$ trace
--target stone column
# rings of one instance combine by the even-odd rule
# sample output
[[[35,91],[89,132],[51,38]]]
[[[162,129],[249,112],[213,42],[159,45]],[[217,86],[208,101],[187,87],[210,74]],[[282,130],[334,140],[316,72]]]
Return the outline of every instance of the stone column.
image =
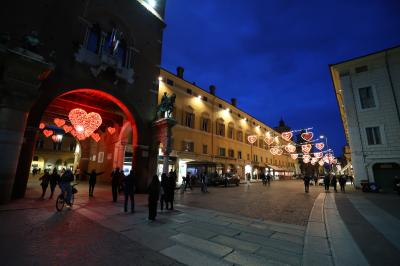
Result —
[[[169,160],[169,156],[172,150],[171,144],[172,134],[172,127],[176,125],[177,121],[171,118],[162,118],[153,123],[153,126],[156,127],[156,131],[157,139],[159,142],[163,144],[163,153],[164,157],[163,160],[163,173],[168,173]]]

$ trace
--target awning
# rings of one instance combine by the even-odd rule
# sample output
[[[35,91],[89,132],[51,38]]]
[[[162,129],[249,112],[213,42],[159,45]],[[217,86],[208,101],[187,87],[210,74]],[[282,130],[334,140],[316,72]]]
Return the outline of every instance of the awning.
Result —
[[[286,169],[276,166],[271,165],[267,165],[267,167],[272,169],[278,171],[290,172],[290,170]]]

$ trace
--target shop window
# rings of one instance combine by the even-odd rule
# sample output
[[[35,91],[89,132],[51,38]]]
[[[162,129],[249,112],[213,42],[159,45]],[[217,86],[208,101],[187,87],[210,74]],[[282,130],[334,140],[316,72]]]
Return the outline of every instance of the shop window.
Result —
[[[219,148],[219,156],[221,156],[225,157],[226,155],[226,149],[224,148]]]

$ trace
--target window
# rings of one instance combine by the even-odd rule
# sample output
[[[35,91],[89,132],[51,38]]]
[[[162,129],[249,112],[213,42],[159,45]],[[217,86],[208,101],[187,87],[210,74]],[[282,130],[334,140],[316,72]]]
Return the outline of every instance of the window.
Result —
[[[237,131],[237,132],[236,136],[238,141],[243,142],[243,132],[241,131]]]
[[[205,96],[202,97],[203,101],[207,102],[208,100],[209,99]]]
[[[250,154],[247,154],[247,160],[250,160]]]
[[[173,80],[167,79],[167,82],[165,82],[169,85],[174,86],[174,84]]]
[[[183,151],[190,152],[194,152],[194,142],[190,141],[183,141]]]
[[[223,108],[222,104],[219,104],[219,108],[223,109],[221,108]]]
[[[203,144],[202,149],[203,154],[207,154],[208,153],[207,149],[207,145]]]
[[[210,119],[206,118],[203,117],[201,121],[201,130],[206,132],[210,132]]]
[[[187,93],[191,95],[192,94],[192,90],[188,88],[186,91],[187,91]]]
[[[376,107],[376,105],[373,92],[371,87],[362,87],[364,88],[359,88],[359,92],[361,108],[363,109],[372,108]]]
[[[219,121],[217,121],[216,126],[216,134],[220,136],[225,136],[225,126],[223,122]]]
[[[98,24],[94,24],[89,30],[87,42],[86,46],[87,50],[91,51],[97,54],[99,53],[100,47],[100,40],[101,32],[100,28]]]
[[[225,157],[226,155],[226,149],[224,148],[219,148],[219,156],[221,156]]]
[[[229,126],[228,129],[228,138],[233,139],[234,139],[234,128],[231,126]]]
[[[377,145],[382,144],[381,134],[380,132],[380,128],[378,127],[369,127],[367,128],[366,129],[366,133],[367,137],[368,145]]]
[[[230,158],[234,158],[234,150],[233,149],[229,149],[228,151],[228,155]]]
[[[355,70],[356,73],[360,73],[368,71],[368,66],[364,65],[365,66],[356,67]]]
[[[184,125],[191,128],[194,128],[194,124],[195,116],[194,114],[189,112],[185,112],[185,121]]]
[[[238,151],[238,159],[242,159],[242,152],[240,151]]]

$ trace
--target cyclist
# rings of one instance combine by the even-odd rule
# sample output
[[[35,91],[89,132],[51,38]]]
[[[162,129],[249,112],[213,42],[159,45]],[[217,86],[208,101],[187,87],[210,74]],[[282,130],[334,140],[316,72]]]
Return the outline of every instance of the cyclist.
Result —
[[[74,179],[74,177],[72,171],[69,169],[68,169],[61,175],[60,186],[63,194],[64,193],[66,192],[66,198],[65,198],[67,205],[71,206],[72,187],[71,186],[70,181],[71,183]]]

